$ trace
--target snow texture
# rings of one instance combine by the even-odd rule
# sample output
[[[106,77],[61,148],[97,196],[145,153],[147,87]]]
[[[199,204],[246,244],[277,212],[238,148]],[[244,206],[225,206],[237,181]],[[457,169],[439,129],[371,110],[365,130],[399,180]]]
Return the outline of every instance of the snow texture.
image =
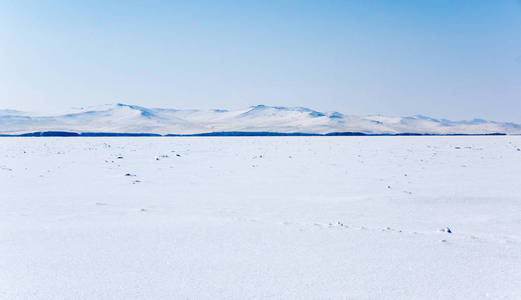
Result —
[[[521,136],[468,137],[283,137],[57,138],[0,138],[0,299],[403,299],[521,299],[521,151]]]

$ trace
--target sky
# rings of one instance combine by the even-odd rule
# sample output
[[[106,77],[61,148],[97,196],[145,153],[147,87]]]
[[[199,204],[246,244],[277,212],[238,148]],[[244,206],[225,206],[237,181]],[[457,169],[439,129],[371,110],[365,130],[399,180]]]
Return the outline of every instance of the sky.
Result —
[[[0,109],[8,108],[29,111],[48,111],[112,103],[124,103],[153,107],[182,108],[243,108],[251,105],[304,106],[323,111],[338,111],[350,114],[377,114],[401,116],[420,114],[456,120],[478,118],[521,123],[521,0],[346,1],[290,1],[197,1],[102,1],[0,0]]]

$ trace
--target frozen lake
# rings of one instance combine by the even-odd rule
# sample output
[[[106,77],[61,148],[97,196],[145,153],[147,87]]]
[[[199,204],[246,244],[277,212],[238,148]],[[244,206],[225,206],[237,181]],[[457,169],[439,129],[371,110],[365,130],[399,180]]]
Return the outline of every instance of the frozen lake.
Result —
[[[88,138],[0,138],[0,299],[170,299],[321,298],[344,299],[402,298],[433,299],[521,298],[521,136],[457,136],[451,137],[362,137]]]

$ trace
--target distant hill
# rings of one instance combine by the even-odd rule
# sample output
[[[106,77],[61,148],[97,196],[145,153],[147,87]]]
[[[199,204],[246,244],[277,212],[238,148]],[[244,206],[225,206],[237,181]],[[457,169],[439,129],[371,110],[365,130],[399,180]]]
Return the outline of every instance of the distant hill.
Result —
[[[127,135],[203,135],[218,136],[271,135],[308,135],[312,134],[347,135],[418,135],[430,134],[439,135],[462,134],[521,134],[521,125],[517,124],[476,119],[468,121],[454,121],[432,118],[420,115],[405,117],[389,117],[377,115],[369,116],[359,116],[343,114],[338,112],[321,112],[302,107],[285,107],[260,105],[238,110],[184,110],[157,108],[148,108],[140,106],[123,104],[114,104],[97,107],[76,109],[68,113],[53,115],[38,115],[12,110],[0,110],[0,135],[16,135],[25,134],[41,136],[48,132],[66,132],[62,135],[106,136]]]

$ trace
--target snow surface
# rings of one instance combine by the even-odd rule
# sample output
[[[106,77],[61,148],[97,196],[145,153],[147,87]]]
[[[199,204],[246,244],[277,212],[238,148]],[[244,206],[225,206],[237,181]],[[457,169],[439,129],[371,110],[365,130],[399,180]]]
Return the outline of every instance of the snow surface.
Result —
[[[521,299],[521,137],[515,136],[475,137],[340,137],[174,138],[0,138],[0,299],[247,299],[251,298],[300,299]]]
[[[290,133],[313,133],[324,134],[334,132],[359,132],[373,134],[420,133],[439,134],[485,134],[496,133],[521,134],[521,124],[495,122],[478,119],[456,122],[443,119],[440,120],[419,115],[410,117],[359,116],[347,115],[337,112],[321,112],[302,107],[281,107],[260,105],[238,110],[185,110],[154,108],[146,108],[141,106],[121,104],[93,107],[72,109],[66,113],[50,115],[30,113],[8,110],[0,110],[0,134],[20,134],[41,131],[101,132],[130,133],[181,134],[194,134],[227,131],[256,131]]]

